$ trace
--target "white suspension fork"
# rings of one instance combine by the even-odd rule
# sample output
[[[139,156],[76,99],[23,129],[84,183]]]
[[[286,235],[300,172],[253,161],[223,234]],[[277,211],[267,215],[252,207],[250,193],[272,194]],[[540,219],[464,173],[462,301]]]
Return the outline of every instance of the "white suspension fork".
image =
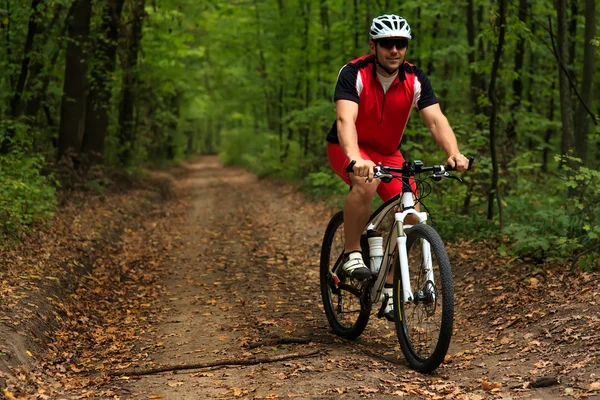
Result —
[[[407,238],[406,236],[400,236],[397,238],[398,254],[399,258],[400,268],[402,283],[402,289],[403,301],[406,303],[412,301],[413,297],[410,282],[410,278],[408,264],[406,244]]]
[[[423,240],[422,248],[423,252],[423,259],[426,275],[426,280],[429,281],[434,282],[434,278],[432,268],[432,264],[431,249],[430,244],[427,240]]]
[[[414,214],[418,219],[420,223],[424,223],[426,221],[427,217],[426,213],[417,211],[413,209],[407,209],[406,211],[395,213],[395,219],[397,223],[398,231],[397,245],[402,283],[402,293],[404,302],[411,302],[414,298],[411,287],[406,242],[407,244],[407,237],[404,231],[404,221],[407,215]],[[433,283],[433,276],[431,255],[429,242],[425,241],[423,244],[423,262],[427,269],[427,280],[431,280]],[[410,199],[412,202],[412,193]]]

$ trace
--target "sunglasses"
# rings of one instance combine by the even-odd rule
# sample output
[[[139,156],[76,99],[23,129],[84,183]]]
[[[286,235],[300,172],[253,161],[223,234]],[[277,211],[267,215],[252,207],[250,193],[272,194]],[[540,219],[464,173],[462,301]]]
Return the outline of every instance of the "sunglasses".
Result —
[[[385,49],[390,50],[395,46],[397,50],[402,50],[408,46],[408,39],[404,38],[382,38],[377,41],[381,47]]]

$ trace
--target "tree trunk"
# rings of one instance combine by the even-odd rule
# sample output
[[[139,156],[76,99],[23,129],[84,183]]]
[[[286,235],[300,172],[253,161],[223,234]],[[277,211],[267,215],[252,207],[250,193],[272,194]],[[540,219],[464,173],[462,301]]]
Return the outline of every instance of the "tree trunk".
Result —
[[[46,74],[40,78],[40,74],[44,67],[44,63],[48,64],[44,57],[37,57],[30,63],[29,74],[25,88],[25,92],[30,92],[32,96],[27,102],[25,109],[25,114],[28,118],[31,125],[35,124],[41,98],[46,94],[47,85],[49,81],[51,74]],[[55,5],[53,19],[43,28],[39,27],[37,33],[38,36],[45,32],[43,40],[39,40],[37,48],[44,49],[51,37],[55,41],[57,36],[52,36],[52,28],[57,26],[64,8],[61,4]],[[58,56],[58,48],[50,58],[51,60],[47,67],[47,71],[52,71],[56,63]],[[60,39],[65,35],[67,23],[66,21],[63,25],[58,36]],[[31,106],[36,103],[36,107]]]
[[[58,146],[58,160],[68,151],[79,151],[81,144],[85,119],[85,111],[86,71],[87,63],[86,44],[89,37],[91,12],[91,0],[75,0],[69,12],[68,33],[67,31],[68,40],[63,94],[61,104]]]
[[[303,49],[302,53],[304,56],[304,68],[305,90],[304,106],[306,110],[310,105],[311,97],[311,88],[310,69],[311,65],[308,50],[309,43],[310,27],[311,3],[306,1],[305,5],[304,22]],[[308,126],[304,126],[301,132],[301,137],[304,142],[304,155],[307,155],[308,141],[310,130]],[[370,1],[367,4],[367,16],[369,15],[370,7]]]
[[[494,200],[496,200],[499,214],[500,230],[503,231],[503,217],[501,197],[498,182],[499,176],[496,143],[496,123],[498,111],[498,100],[496,96],[495,87],[500,64],[503,51],[503,47],[505,39],[505,31],[506,9],[507,0],[500,0],[499,15],[496,22],[498,30],[498,42],[494,57],[488,94],[491,105],[491,110],[489,126],[490,132],[490,150],[492,161],[492,181],[488,201],[488,220],[492,220],[494,215]]]
[[[477,16],[475,16],[474,0],[467,0],[467,39],[470,50],[468,54],[468,60],[469,64],[472,64],[479,60],[485,59],[484,49],[482,40],[476,40],[477,36],[477,31],[476,22],[481,20],[483,13],[483,8],[479,7]],[[470,96],[473,112],[477,115],[484,112],[478,102],[479,97],[486,92],[485,87],[485,82],[482,76],[471,68],[470,77]],[[477,127],[481,128],[481,124],[479,122]]]
[[[511,106],[511,117],[507,126],[506,139],[506,145],[503,160],[503,165],[506,166],[514,157],[516,153],[517,139],[517,131],[516,127],[519,114],[521,107],[523,92],[523,68],[525,52],[525,39],[523,36],[518,39],[514,60],[514,70],[517,76],[512,82],[513,92],[513,102]],[[520,0],[519,5],[518,17],[521,22],[526,25],[527,19],[528,0]]]
[[[261,24],[262,22],[260,17],[258,0],[254,0],[255,15],[256,21],[256,41],[258,48],[259,63],[258,68],[259,73],[263,81],[261,85],[263,89],[265,104],[266,119],[268,128],[272,132],[276,131],[276,122],[274,117],[275,113],[275,106],[271,98],[271,91],[268,84],[269,77],[267,68],[265,52],[264,53],[261,37]]]
[[[467,56],[469,65],[472,65],[476,61],[475,58],[476,51],[475,44],[476,33],[474,15],[474,0],[467,0],[467,40],[469,47],[469,51]],[[470,95],[473,108],[476,111],[478,107],[477,104],[479,95],[477,81],[477,75],[473,69],[471,69],[470,78]]]
[[[6,0],[6,25],[5,29],[6,35],[5,33],[6,47],[6,56],[7,64],[13,64],[12,41],[10,33],[11,32],[12,12],[10,2],[10,0]],[[14,79],[14,74],[9,73],[9,77],[10,87],[14,88],[15,84]]]
[[[44,74],[41,80],[40,88],[34,91],[34,96],[27,101],[25,114],[33,120],[36,119],[43,100],[47,93],[47,91],[52,75],[48,73],[49,74]],[[59,46],[54,52],[49,63],[46,67],[48,71],[52,71],[57,63],[59,55],[60,55],[62,46]],[[70,16],[70,12],[58,36],[62,39],[64,37],[68,28]],[[32,69],[32,75],[37,76],[41,72],[42,64],[37,62]],[[56,16],[58,16],[59,12],[58,10]]]
[[[6,64],[9,65],[13,64],[12,61],[11,35],[10,37],[12,15],[11,14],[10,1],[6,0],[6,23],[2,22],[2,27],[6,28],[5,29],[6,51]],[[15,132],[14,129],[8,128],[6,131],[0,141],[0,155],[9,153],[11,150],[11,140],[14,136]],[[14,86],[14,77],[12,73],[8,73],[8,80],[10,84],[11,90]],[[0,107],[0,119],[3,115],[3,103]]]
[[[180,115],[181,95],[177,90],[175,95],[171,96],[170,101],[170,111],[174,117],[168,125],[169,132],[168,136],[168,140],[166,148],[166,156],[167,160],[174,160],[177,155],[177,148],[175,142],[175,135],[177,131],[177,128]]]
[[[42,0],[32,0],[31,5],[31,14],[29,19],[27,35],[24,46],[22,62],[21,63],[21,68],[17,83],[11,103],[11,110],[13,118],[18,118],[21,114],[21,99],[27,78],[28,74],[30,59],[31,61],[30,55],[33,48],[34,38],[38,30],[38,11],[37,9]]]
[[[327,3],[327,0],[320,0],[320,13],[321,25],[324,32],[322,38],[321,45],[323,50],[321,53],[322,55],[323,65],[327,67],[331,64],[331,30],[329,18],[329,11]],[[322,94],[323,98],[330,98],[331,96],[329,88],[326,87],[326,85],[321,85],[322,89]],[[325,72],[326,68],[318,68],[319,82],[325,81],[321,74]]]
[[[133,3],[133,20],[129,36],[129,40],[123,73],[122,91],[119,118],[119,140],[122,150],[119,155],[119,160],[124,166],[130,162],[135,140],[135,120],[134,116],[135,98],[135,94],[137,82],[137,65],[139,49],[142,37],[142,32],[143,20],[145,16],[145,0],[135,0]]]
[[[440,28],[440,17],[437,13],[433,22],[433,26],[431,34],[432,40],[435,44]],[[434,50],[432,47],[428,56],[427,68],[426,73],[429,75],[433,75],[435,70],[434,63],[434,56],[433,54]]]
[[[124,0],[107,0],[103,9],[102,22],[100,28],[100,35],[95,46],[95,63],[91,75],[91,86],[87,101],[87,107],[85,129],[81,152],[88,154],[90,162],[94,163],[101,162],[104,154],[104,145],[109,123],[109,114],[111,95],[111,84],[116,65],[116,58],[118,33]]]
[[[352,25],[354,28],[354,50],[356,50],[360,48],[360,27],[361,25],[359,21],[360,21],[358,4],[358,0],[353,0],[354,9],[354,21]]]
[[[551,146],[550,144],[552,136],[554,132],[554,128],[549,126],[546,130],[544,137],[544,143],[542,155],[542,163],[541,170],[544,174],[548,169],[548,159],[550,151]],[[554,95],[550,99],[550,103],[548,109],[548,121],[554,121],[555,100]],[[555,91],[556,86],[554,81],[552,81],[551,88],[551,92]]]
[[[576,52],[577,36],[578,28],[577,30],[579,12],[578,1],[580,0],[570,0],[571,10],[568,38],[569,38],[569,59],[571,63],[575,64]]]
[[[583,68],[581,87],[581,100],[592,110],[593,92],[593,83],[594,65],[596,56],[594,47],[591,43],[596,34],[595,5],[596,0],[586,0],[585,7],[585,22]],[[575,148],[577,157],[581,158],[584,164],[587,164],[588,156],[588,152],[589,116],[583,104],[579,103],[576,115]]]
[[[278,54],[279,60],[279,71],[280,75],[277,83],[278,87],[278,97],[276,101],[277,115],[277,130],[279,138],[279,146],[280,156],[284,145],[283,139],[284,123],[283,125],[284,106],[285,80],[283,76],[283,73],[285,69],[285,45],[284,41],[279,41],[279,50]],[[281,24],[285,24],[285,6],[282,0],[278,0],[278,5],[279,19]]]
[[[411,22],[411,28],[412,32],[421,32],[421,12],[422,8],[419,4],[415,4],[416,10],[416,20],[413,22]],[[422,68],[421,56],[422,52],[413,52],[412,59],[414,60],[414,64]],[[415,48],[419,48],[419,44],[422,43],[419,37],[410,40],[414,43],[410,44]]]
[[[567,21],[566,0],[556,0],[557,15],[558,21],[558,35],[557,39],[558,45],[558,49],[559,67],[558,65],[559,77],[560,103],[562,126],[562,154],[567,154],[572,152],[574,148],[573,110],[569,79],[565,70],[569,65],[567,26]]]

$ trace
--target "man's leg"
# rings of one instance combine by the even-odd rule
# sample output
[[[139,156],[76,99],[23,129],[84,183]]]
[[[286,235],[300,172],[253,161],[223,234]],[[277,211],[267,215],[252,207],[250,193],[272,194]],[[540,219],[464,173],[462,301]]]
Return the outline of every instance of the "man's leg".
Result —
[[[348,253],[352,251],[361,251],[360,240],[361,235],[368,221],[371,211],[371,204],[380,182],[378,179],[371,182],[365,182],[365,177],[360,177],[350,174],[350,179],[352,183],[352,189],[347,195],[344,206],[344,223],[345,245],[345,252]]]

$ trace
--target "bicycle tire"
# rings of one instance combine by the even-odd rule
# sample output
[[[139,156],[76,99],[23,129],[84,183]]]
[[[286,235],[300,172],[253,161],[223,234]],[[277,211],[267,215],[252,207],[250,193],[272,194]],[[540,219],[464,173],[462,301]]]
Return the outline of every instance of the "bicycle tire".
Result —
[[[443,362],[448,350],[452,338],[454,310],[454,292],[451,268],[450,262],[444,245],[439,235],[431,226],[420,224],[412,227],[407,231],[407,251],[411,284],[415,301],[405,303],[402,294],[402,281],[398,256],[395,260],[393,297],[394,301],[394,317],[397,335],[404,356],[411,368],[423,373],[431,373]],[[429,242],[431,251],[434,283],[425,279],[423,272],[422,240]]]
[[[323,306],[328,321],[334,333],[341,337],[352,340],[360,336],[366,327],[370,317],[371,303],[368,298],[368,290],[362,290],[359,284],[342,276],[338,286],[333,282],[332,270],[340,260],[344,250],[343,229],[343,212],[339,211],[332,217],[326,229],[322,244],[320,260],[320,284]]]

